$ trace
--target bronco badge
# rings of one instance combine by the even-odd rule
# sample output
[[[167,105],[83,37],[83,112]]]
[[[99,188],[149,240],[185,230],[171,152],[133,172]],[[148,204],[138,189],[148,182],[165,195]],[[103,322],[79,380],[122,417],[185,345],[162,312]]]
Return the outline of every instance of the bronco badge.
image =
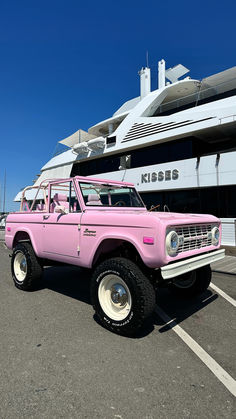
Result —
[[[84,231],[83,235],[86,236],[91,236],[96,237],[96,231],[89,230],[87,227]]]

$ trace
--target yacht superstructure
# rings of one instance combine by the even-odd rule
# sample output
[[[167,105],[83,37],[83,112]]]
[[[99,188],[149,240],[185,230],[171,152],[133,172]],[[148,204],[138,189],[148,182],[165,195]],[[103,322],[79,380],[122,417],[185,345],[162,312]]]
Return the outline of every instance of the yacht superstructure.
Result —
[[[76,175],[100,177],[134,183],[148,207],[154,207],[159,210],[166,208],[175,211],[210,213],[220,217],[223,223],[223,245],[236,247],[235,220],[236,216],[236,67],[200,80],[195,80],[185,76],[189,70],[181,65],[165,70],[165,61],[161,60],[159,64],[158,89],[151,91],[150,68],[143,68],[140,72],[140,96],[125,103],[111,117],[89,128],[88,132],[79,130],[71,136],[61,141],[60,144],[67,147],[65,151],[53,157],[42,169],[36,184],[47,178],[65,178]]]

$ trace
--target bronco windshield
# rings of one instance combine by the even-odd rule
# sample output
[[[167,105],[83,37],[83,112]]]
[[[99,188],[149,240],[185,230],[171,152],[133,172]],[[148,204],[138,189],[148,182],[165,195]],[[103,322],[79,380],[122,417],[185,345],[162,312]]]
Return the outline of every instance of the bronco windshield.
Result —
[[[94,206],[117,207],[144,207],[144,204],[141,199],[137,192],[134,188],[130,187],[115,185],[111,185],[91,183],[83,183],[81,182],[79,183],[83,198],[86,206]]]

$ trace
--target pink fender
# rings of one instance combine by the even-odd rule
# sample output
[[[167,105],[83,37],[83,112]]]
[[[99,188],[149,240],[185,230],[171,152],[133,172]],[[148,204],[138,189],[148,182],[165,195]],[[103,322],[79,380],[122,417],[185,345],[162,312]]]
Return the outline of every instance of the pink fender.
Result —
[[[94,242],[93,246],[90,245],[86,246],[81,246],[80,259],[81,263],[83,260],[83,266],[91,268],[93,264],[94,258],[98,249],[102,242],[106,240],[116,240],[125,241],[133,245],[136,250],[145,264],[149,267],[157,267],[163,264],[161,262],[163,256],[161,250],[162,249],[157,250],[158,245],[157,241],[152,244],[144,244],[143,239],[146,235],[145,227],[144,229],[140,231],[140,236],[138,241],[137,236],[133,236],[130,232],[127,231],[125,236],[121,233],[117,233],[105,232],[101,235],[100,235],[98,240]],[[89,252],[85,249],[89,247]],[[153,264],[155,260],[155,264]]]
[[[23,232],[28,234],[30,240],[35,253],[38,256],[40,256],[40,243],[37,237],[37,241],[35,240],[33,232],[26,226],[21,225],[20,228],[16,229],[14,232],[14,234],[10,234],[10,232],[6,233],[5,237],[5,241],[6,245],[9,249],[13,249],[13,246],[15,238],[17,234]]]

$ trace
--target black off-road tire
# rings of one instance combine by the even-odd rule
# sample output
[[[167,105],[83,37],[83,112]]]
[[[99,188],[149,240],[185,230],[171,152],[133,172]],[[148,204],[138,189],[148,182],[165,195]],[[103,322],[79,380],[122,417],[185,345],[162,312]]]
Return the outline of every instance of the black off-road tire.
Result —
[[[28,291],[33,290],[38,288],[42,273],[43,270],[40,264],[39,260],[35,254],[33,249],[30,243],[26,242],[21,243],[17,244],[13,251],[11,262],[11,268],[13,280],[16,287],[22,290]],[[19,273],[17,276],[17,264],[19,264],[18,259],[22,259],[26,265],[26,270],[25,277],[19,278]],[[18,269],[19,272],[19,265]]]
[[[154,310],[155,300],[155,291],[150,281],[134,263],[127,259],[119,257],[115,257],[102,262],[95,270],[92,276],[91,283],[91,300],[95,311],[101,323],[109,330],[120,335],[131,336],[135,334],[137,330],[143,326],[143,325],[152,314]],[[131,298],[131,302],[129,311],[126,317],[121,320],[114,319],[105,312],[102,307],[99,298],[99,286],[111,275],[115,276],[115,280],[117,277],[117,283],[123,284],[130,294]],[[111,292],[107,292],[111,297]]]
[[[209,286],[211,279],[212,274],[210,265],[206,265],[206,266],[200,268],[176,278],[176,280],[171,283],[169,287],[172,292],[176,295],[184,298],[193,297],[194,297],[201,294],[206,291],[206,290]],[[188,280],[189,275],[195,276],[195,281],[191,284],[188,285],[190,286],[184,286],[184,279]],[[181,278],[183,281],[183,285],[181,288]]]

